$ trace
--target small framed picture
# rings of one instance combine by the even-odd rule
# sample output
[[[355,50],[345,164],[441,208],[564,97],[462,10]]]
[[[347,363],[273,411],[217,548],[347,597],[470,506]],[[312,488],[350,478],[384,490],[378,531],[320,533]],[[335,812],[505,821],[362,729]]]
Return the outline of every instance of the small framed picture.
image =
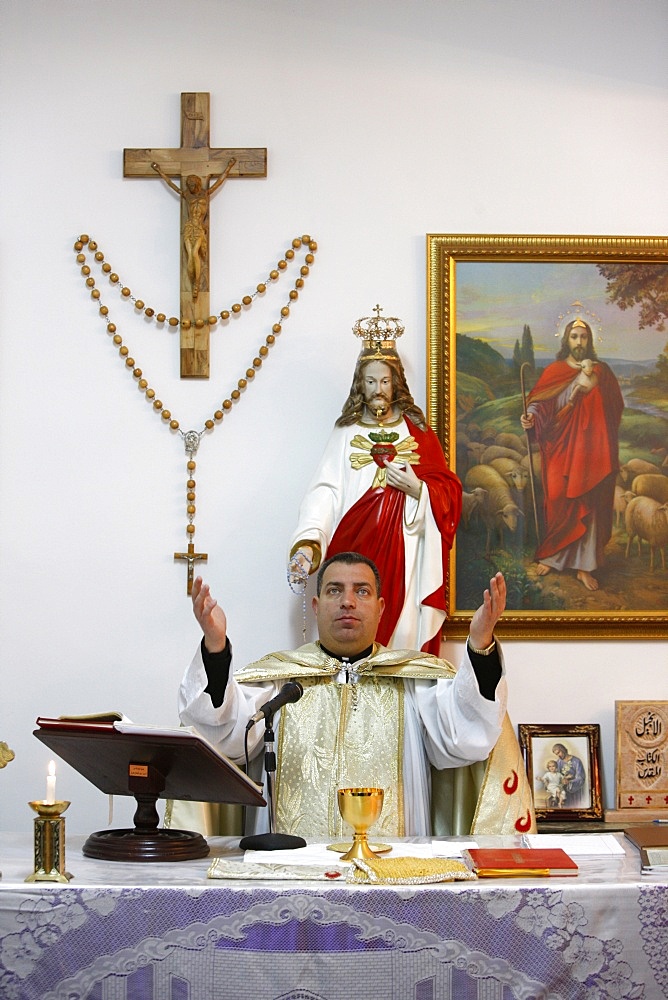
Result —
[[[533,791],[536,817],[545,820],[601,820],[603,816],[600,779],[600,728],[598,724],[519,724],[518,731],[528,777]]]

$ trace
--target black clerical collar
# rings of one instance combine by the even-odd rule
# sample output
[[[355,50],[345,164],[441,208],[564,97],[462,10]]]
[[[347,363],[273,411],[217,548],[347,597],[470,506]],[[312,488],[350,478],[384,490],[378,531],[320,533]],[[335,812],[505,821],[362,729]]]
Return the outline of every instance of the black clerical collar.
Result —
[[[348,656],[336,654],[328,650],[319,640],[318,644],[324,653],[330,657],[340,661],[341,662],[354,663],[370,656],[373,650],[373,643],[364,650],[358,653]]]

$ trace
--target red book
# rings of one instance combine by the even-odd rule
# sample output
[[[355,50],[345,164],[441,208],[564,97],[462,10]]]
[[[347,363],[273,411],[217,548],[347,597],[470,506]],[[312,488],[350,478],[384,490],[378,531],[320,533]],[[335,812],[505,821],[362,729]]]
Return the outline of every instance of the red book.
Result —
[[[479,877],[542,876],[573,876],[578,874],[578,866],[568,854],[560,848],[521,848],[472,848],[463,850],[462,854],[466,863]]]
[[[72,716],[61,716],[56,718],[40,717],[36,718],[36,725],[43,729],[71,730],[77,732],[91,731],[96,732],[109,732],[113,730],[115,722],[120,722],[126,718],[122,713],[113,711],[96,714]]]

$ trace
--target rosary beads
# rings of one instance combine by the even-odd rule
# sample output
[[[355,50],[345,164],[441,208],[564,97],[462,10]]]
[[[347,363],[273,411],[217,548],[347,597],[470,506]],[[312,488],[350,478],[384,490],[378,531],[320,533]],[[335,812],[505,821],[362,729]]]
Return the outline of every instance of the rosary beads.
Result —
[[[307,565],[303,565],[293,558],[288,568],[287,575],[287,580],[290,588],[296,596],[301,596],[302,600],[302,628],[303,642],[306,643],[307,620],[306,593],[306,589],[312,560],[305,553],[301,553],[301,558]]]
[[[130,353],[110,316],[109,307],[102,302],[101,293],[92,274],[87,253],[92,254],[92,260],[108,278],[111,286],[119,289],[122,300],[133,304],[135,309],[162,326],[165,322],[170,329],[179,325],[184,329],[190,329],[193,321],[187,319],[181,320],[146,306],[144,300],[135,297],[129,288],[107,262],[97,243],[83,233],[74,244],[76,260],[91,296],[99,305],[99,314],[123,361],[154,410],[168,427],[182,437],[186,455],[186,500],[188,553],[175,553],[175,558],[188,560],[188,595],[192,588],[194,564],[197,560],[205,561],[207,557],[194,551],[196,483],[195,477],[196,465],[194,457],[204,434],[213,430],[241,397],[242,392],[252,382],[282,330],[283,321],[289,317],[291,305],[296,301],[314,262],[317,244],[309,235],[296,237],[265,281],[258,284],[254,292],[208,318],[209,327],[215,326],[220,318],[223,322],[251,307],[255,299],[266,292],[268,286],[277,280],[295,258],[298,251],[304,251],[304,261],[286,302],[280,309],[279,316],[245,373],[211,416],[205,420],[202,429],[183,431],[179,422],[163,404]],[[197,328],[202,327],[206,321],[198,319],[194,322]]]

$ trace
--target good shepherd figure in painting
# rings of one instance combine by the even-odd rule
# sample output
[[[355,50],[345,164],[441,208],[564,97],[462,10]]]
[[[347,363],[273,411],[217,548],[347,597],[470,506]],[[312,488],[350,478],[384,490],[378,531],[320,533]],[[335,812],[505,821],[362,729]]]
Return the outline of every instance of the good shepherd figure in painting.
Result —
[[[586,589],[596,591],[600,584],[593,574],[604,562],[604,550],[612,535],[614,486],[619,465],[618,452],[618,435],[624,403],[617,379],[608,365],[598,359],[594,347],[591,327],[578,317],[566,325],[557,359],[544,370],[528,398],[527,413],[520,418],[524,430],[534,434],[541,453],[544,496],[544,534],[537,547],[538,574],[542,576],[552,571],[573,570]]]

